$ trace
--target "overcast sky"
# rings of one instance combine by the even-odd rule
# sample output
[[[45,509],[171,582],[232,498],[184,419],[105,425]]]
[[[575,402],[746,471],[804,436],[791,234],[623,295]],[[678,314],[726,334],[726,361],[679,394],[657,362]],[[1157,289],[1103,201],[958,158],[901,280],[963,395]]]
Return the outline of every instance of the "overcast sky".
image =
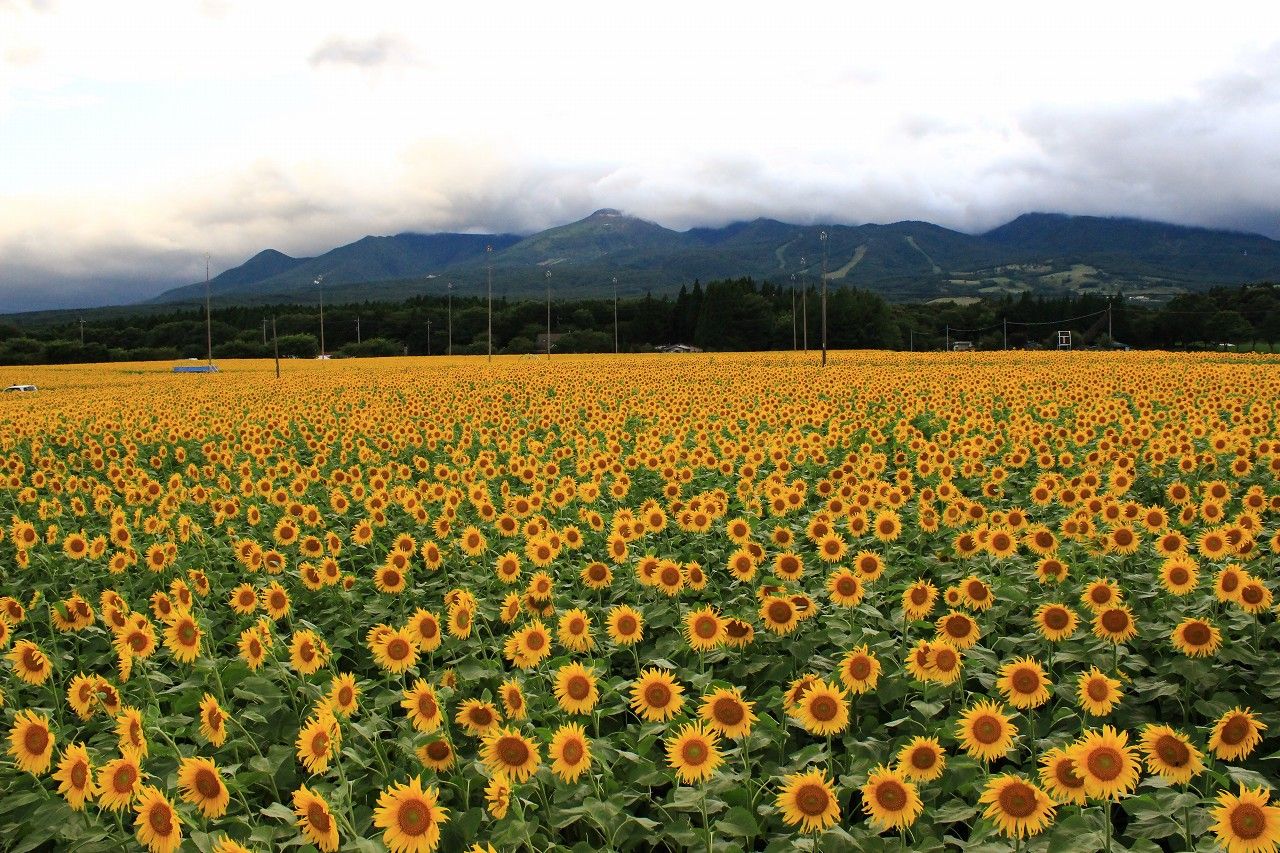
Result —
[[[765,216],[796,222],[858,223],[921,219],[976,233],[1029,210],[1126,215],[1280,235],[1280,5],[1254,2],[892,3],[562,3],[240,2],[236,0],[0,0],[0,311],[122,302],[203,278],[203,252],[211,252],[214,275],[267,247],[308,256],[368,234],[445,230],[533,232],[610,206],[679,229]]]

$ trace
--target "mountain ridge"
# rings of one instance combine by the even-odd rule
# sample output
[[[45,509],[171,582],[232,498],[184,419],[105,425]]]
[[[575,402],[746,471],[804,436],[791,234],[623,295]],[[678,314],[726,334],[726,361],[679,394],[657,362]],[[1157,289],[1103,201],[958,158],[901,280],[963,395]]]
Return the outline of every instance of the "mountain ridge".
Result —
[[[1058,213],[1026,213],[981,234],[969,234],[920,220],[854,225],[798,225],[767,218],[678,231],[605,207],[579,220],[528,235],[417,233],[365,237],[310,258],[293,258],[270,248],[210,280],[210,291],[220,302],[315,301],[319,296],[313,281],[323,274],[326,300],[394,299],[443,293],[447,282],[464,294],[485,289],[492,267],[495,293],[517,299],[547,282],[566,295],[606,294],[616,277],[621,292],[670,292],[693,281],[744,276],[817,284],[824,269],[829,283],[867,288],[896,299],[990,296],[1013,293],[1124,292],[1158,299],[1208,286],[1280,279],[1280,243],[1261,235],[1122,217],[1082,216]],[[160,305],[203,299],[203,282],[168,290],[147,302]]]

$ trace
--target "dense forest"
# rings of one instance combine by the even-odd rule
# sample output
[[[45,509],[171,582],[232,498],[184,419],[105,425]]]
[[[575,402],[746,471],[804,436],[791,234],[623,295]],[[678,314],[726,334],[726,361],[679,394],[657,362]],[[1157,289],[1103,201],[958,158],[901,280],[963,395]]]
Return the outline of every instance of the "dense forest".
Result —
[[[977,349],[1054,347],[1058,330],[1072,330],[1074,346],[1110,347],[1114,342],[1138,348],[1176,349],[1233,346],[1272,349],[1280,340],[1280,285],[1262,284],[1183,295],[1161,305],[1135,300],[1122,295],[1039,298],[1028,295],[970,302],[890,303],[870,292],[841,286],[827,292],[828,344],[833,349],[863,348],[936,350],[967,340]],[[622,299],[616,304],[618,347],[625,352],[647,351],[665,344],[683,343],[715,351],[817,348],[821,346],[821,298],[818,289],[799,290],[744,278],[683,287],[676,297]],[[206,325],[203,309],[188,309],[25,325],[0,321],[0,364],[23,364],[200,358],[206,355]],[[324,350],[337,356],[476,354],[486,352],[487,306],[484,298],[456,297],[327,306],[324,310]],[[283,357],[313,357],[321,352],[320,312],[313,306],[214,307],[209,330],[214,358],[271,357],[276,343]],[[559,352],[611,352],[614,348],[614,302],[610,299],[552,300],[553,351]],[[546,326],[546,302],[501,299],[493,307],[494,352],[523,353],[542,351]]]

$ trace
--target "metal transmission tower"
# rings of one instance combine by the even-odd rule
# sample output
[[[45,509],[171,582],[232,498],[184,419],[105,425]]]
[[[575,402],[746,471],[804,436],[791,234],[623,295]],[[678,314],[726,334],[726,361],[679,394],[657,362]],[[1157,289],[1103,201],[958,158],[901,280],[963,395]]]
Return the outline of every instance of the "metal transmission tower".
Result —
[[[449,282],[447,286],[448,295],[447,322],[447,355],[452,356],[452,299],[453,283]]]
[[[806,267],[806,258],[802,255],[800,259],[801,269],[801,281],[802,289],[801,293],[802,313],[802,335],[803,351],[807,353],[808,349],[807,342],[807,284],[804,279],[803,272]]]
[[[613,313],[614,327],[615,349],[615,356],[619,353],[618,313],[617,309],[618,305],[617,277],[613,275],[612,279],[613,289]]]
[[[551,291],[550,282],[552,273],[550,269],[547,269],[544,276],[546,284],[546,315],[547,321],[546,344],[546,354],[548,359],[550,359],[551,353]]]
[[[490,363],[492,360],[492,310],[493,306],[492,293],[492,254],[493,248],[491,244],[486,246],[487,269],[488,324],[487,338],[488,358]]]
[[[316,284],[319,290],[320,324],[320,354],[322,358],[326,353],[324,318],[323,287],[322,286],[324,275],[320,274],[314,280],[314,284]]]
[[[212,367],[211,342],[211,318],[210,285],[209,265],[211,256],[207,251],[204,255],[206,270],[205,292],[206,326],[207,362],[209,367]]]

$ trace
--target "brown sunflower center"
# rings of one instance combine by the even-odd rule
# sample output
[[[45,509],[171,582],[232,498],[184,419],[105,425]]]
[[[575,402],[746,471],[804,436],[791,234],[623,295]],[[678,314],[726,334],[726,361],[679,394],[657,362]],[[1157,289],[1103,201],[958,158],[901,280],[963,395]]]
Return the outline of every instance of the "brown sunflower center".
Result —
[[[1256,605],[1263,601],[1265,594],[1265,590],[1261,585],[1254,583],[1244,585],[1240,592],[1241,599],[1245,604]]]
[[[1184,567],[1176,566],[1170,569],[1168,577],[1171,583],[1176,586],[1181,586],[1187,584],[1190,579],[1188,571]]]
[[[1123,758],[1117,750],[1111,747],[1103,746],[1092,748],[1086,758],[1086,765],[1090,774],[1105,782],[1110,782],[1119,776],[1123,768]]]
[[[928,592],[925,588],[919,587],[913,587],[910,593],[910,599],[911,603],[919,607],[924,606],[928,599]]]
[[[988,714],[980,716],[974,720],[971,727],[974,739],[980,743],[986,745],[993,744],[999,740],[1003,732],[1003,726],[1000,720]]]
[[[745,710],[738,700],[729,696],[722,696],[715,701],[712,706],[712,715],[717,722],[725,726],[735,726],[741,724],[745,717]]]
[[[1211,638],[1211,633],[1209,627],[1201,622],[1191,622],[1183,629],[1183,639],[1188,645],[1195,646],[1202,646],[1208,644]]]
[[[1248,735],[1250,727],[1246,718],[1241,715],[1234,715],[1226,722],[1221,731],[1220,740],[1227,745],[1234,746],[1245,740]]]
[[[435,761],[442,761],[448,758],[450,754],[450,747],[444,740],[437,740],[430,743],[426,746],[426,753],[428,757]]]
[[[582,761],[584,754],[583,744],[576,739],[569,739],[564,744],[561,751],[564,762],[570,765],[576,765]]]
[[[1231,812],[1229,820],[1232,832],[1237,837],[1246,841],[1252,841],[1260,837],[1266,831],[1268,822],[1266,815],[1256,804],[1246,802],[1238,804]]]
[[[781,600],[775,600],[769,604],[767,611],[767,615],[770,621],[776,624],[785,624],[790,621],[792,614],[792,607],[789,602]]]
[[[130,764],[123,764],[116,769],[112,776],[111,781],[113,790],[118,793],[124,793],[132,790],[134,784],[138,778],[136,769]]]
[[[970,623],[967,617],[960,615],[956,615],[948,618],[944,624],[945,632],[950,636],[956,638],[965,638],[969,633]]]
[[[814,783],[806,783],[795,792],[794,799],[796,807],[802,814],[812,817],[824,814],[830,805],[831,797],[824,786]]]
[[[221,794],[221,783],[216,774],[206,768],[201,768],[195,776],[194,782],[194,786],[201,796],[207,799],[215,799]]]
[[[1090,699],[1096,702],[1102,702],[1106,700],[1110,693],[1109,687],[1103,679],[1099,678],[1094,678],[1087,682],[1086,689],[1086,693]]]
[[[686,764],[693,766],[699,766],[705,763],[709,757],[709,750],[707,744],[700,739],[692,739],[687,741],[682,745],[681,752],[682,758]]]
[[[436,716],[438,709],[437,703],[430,694],[426,692],[419,694],[417,705],[418,714],[427,719],[432,719]]]
[[[566,693],[573,699],[577,701],[585,700],[589,695],[591,687],[590,681],[585,677],[581,675],[574,675],[568,681],[566,685]]]
[[[1023,694],[1032,694],[1037,692],[1040,687],[1040,679],[1037,673],[1032,669],[1028,667],[1024,667],[1014,671],[1011,679],[1011,683],[1015,692]]]
[[[1014,818],[1026,818],[1034,812],[1036,807],[1036,798],[1034,789],[1022,782],[1015,782],[1002,789],[998,798],[1001,811]]]
[[[526,640],[526,646],[532,651],[540,651],[545,645],[545,637],[540,633],[536,631],[528,633]]]
[[[481,728],[489,727],[494,721],[494,716],[488,707],[481,705],[472,708],[469,714],[469,718],[474,726]]]
[[[82,761],[78,761],[71,767],[69,775],[73,787],[77,789],[85,789],[88,778],[88,767],[86,763]]]
[[[427,803],[417,798],[403,801],[397,814],[397,825],[399,830],[406,835],[416,836],[427,832],[432,823],[431,811]]]
[[[409,643],[403,639],[398,637],[391,640],[386,647],[387,651],[387,656],[394,661],[400,661],[409,657],[410,649]]]
[[[1069,759],[1062,759],[1055,764],[1054,769],[1054,775],[1059,784],[1068,789],[1077,789],[1083,787],[1084,783],[1082,779],[1075,774],[1074,769],[1075,765],[1073,760]]]
[[[1104,612],[1101,617],[1101,623],[1104,629],[1112,633],[1121,633],[1127,630],[1130,625],[1130,620],[1128,614],[1124,611],[1117,608],[1113,608]]]
[[[42,725],[32,725],[27,728],[23,736],[23,747],[29,755],[42,755],[49,746],[50,734]]]
[[[529,760],[530,756],[528,747],[522,739],[516,737],[506,736],[498,740],[496,747],[496,752],[500,760],[506,765],[512,767],[523,767]]]
[[[310,825],[319,833],[329,833],[331,826],[331,818],[327,810],[324,805],[318,802],[311,802],[307,809],[307,819]]]
[[[1069,623],[1069,616],[1067,612],[1064,608],[1053,607],[1046,610],[1043,615],[1043,623],[1049,629],[1055,631],[1060,631],[1065,629]]]
[[[152,831],[158,836],[166,837],[173,832],[173,816],[172,811],[166,803],[155,803],[148,812],[147,821]]]
[[[839,706],[837,702],[833,697],[826,695],[820,695],[813,698],[809,705],[809,712],[815,719],[821,722],[828,722],[834,719],[837,715]]]
[[[933,748],[929,746],[919,746],[910,752],[910,762],[911,766],[918,770],[928,770],[934,767],[937,762],[938,755]]]
[[[837,579],[836,586],[837,591],[841,596],[851,597],[857,594],[857,584],[854,578],[845,575]]]
[[[616,624],[618,633],[623,636],[627,636],[635,633],[637,626],[636,618],[628,614],[620,617]]]
[[[1164,763],[1175,768],[1185,767],[1191,760],[1191,754],[1186,744],[1176,737],[1166,734],[1158,738],[1154,745],[1154,750]]]
[[[1233,592],[1240,586],[1240,577],[1233,572],[1227,572],[1222,576],[1221,583],[1222,590],[1229,593]]]
[[[717,635],[719,627],[718,622],[712,617],[703,616],[699,618],[694,625],[694,631],[697,636],[705,640],[709,640],[713,638]]]
[[[646,704],[655,708],[664,708],[672,701],[673,695],[669,686],[662,682],[653,682],[646,686],[643,694]]]
[[[907,792],[903,785],[893,779],[879,783],[875,788],[873,792],[876,801],[885,811],[894,812],[902,810],[907,804]]]
[[[848,674],[856,681],[863,681],[869,677],[871,670],[871,664],[869,659],[865,656],[859,656],[852,659],[849,664],[847,670]]]

